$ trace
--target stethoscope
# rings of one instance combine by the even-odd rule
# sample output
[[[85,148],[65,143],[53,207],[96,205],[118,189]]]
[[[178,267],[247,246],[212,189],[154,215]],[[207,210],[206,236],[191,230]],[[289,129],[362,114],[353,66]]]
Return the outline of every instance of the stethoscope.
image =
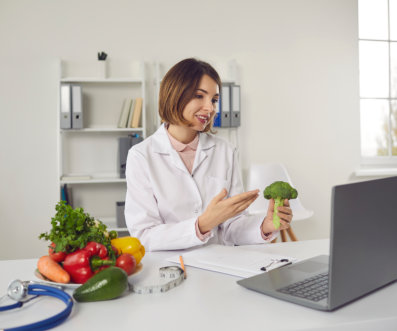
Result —
[[[14,280],[9,284],[6,296],[15,301],[16,303],[4,306],[0,306],[0,312],[22,307],[26,303],[42,295],[49,296],[62,300],[66,304],[66,308],[62,311],[53,316],[43,320],[22,326],[5,329],[2,331],[19,330],[46,330],[54,327],[62,323],[71,313],[73,305],[73,300],[71,296],[60,288],[43,284],[38,282]],[[32,295],[33,297],[28,298],[28,295]]]

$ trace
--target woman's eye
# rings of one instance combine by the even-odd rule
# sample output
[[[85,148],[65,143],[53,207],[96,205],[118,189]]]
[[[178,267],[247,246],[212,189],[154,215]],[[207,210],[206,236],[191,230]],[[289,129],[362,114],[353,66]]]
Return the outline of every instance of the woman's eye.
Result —
[[[219,100],[217,99],[212,99],[212,103],[215,104],[219,102]]]
[[[203,96],[198,94],[195,96],[195,97],[199,99],[203,98]]]

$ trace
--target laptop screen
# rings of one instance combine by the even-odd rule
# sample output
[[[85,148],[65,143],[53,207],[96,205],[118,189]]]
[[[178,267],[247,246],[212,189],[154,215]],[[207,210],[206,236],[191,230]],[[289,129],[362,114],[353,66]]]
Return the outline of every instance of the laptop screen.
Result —
[[[335,307],[372,291],[397,279],[397,177],[386,178],[342,185],[333,187],[332,196],[332,217],[330,257],[330,277],[329,281],[330,291],[329,303],[330,307]]]

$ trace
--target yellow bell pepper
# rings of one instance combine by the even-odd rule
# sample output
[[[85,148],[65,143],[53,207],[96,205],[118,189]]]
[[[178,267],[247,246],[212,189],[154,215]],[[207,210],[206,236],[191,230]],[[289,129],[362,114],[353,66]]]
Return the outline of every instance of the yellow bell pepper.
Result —
[[[116,238],[111,240],[111,245],[115,247],[118,251],[119,254],[123,253],[127,253],[131,255],[135,258],[137,265],[138,265],[145,254],[145,248],[140,242],[138,238],[126,236],[127,237],[122,237]]]

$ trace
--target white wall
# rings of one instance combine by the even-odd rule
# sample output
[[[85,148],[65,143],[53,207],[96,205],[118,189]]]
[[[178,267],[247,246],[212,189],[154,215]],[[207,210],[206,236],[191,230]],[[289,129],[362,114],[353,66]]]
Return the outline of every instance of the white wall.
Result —
[[[242,90],[242,123],[239,133],[240,154],[244,172],[251,162],[280,161],[285,163],[300,193],[303,203],[316,212],[312,220],[296,223],[294,228],[299,239],[323,238],[329,236],[330,190],[332,185],[354,180],[353,172],[359,165],[358,55],[357,44],[357,0],[247,0],[236,3],[228,0],[203,0],[199,2],[176,0],[162,1],[158,0],[132,1],[123,0],[105,1],[0,0],[0,151],[0,259],[36,257],[45,253],[46,243],[37,240],[38,233],[49,230],[58,193],[55,181],[57,163],[56,158],[56,58],[94,60],[98,51],[106,51],[111,59],[138,59],[151,63],[156,60],[171,64],[185,57],[194,56],[213,63],[235,59],[238,65]]]

